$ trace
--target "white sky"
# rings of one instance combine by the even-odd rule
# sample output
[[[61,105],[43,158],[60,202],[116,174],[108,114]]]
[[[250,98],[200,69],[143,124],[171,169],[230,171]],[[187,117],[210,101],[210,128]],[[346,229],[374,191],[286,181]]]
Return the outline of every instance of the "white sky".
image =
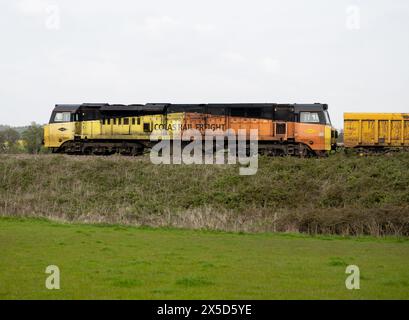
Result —
[[[409,112],[409,1],[405,0],[303,0],[256,0],[250,1],[228,0],[117,1],[87,0],[0,0],[0,124],[25,125],[31,122],[46,123],[55,103],[109,102],[125,104],[155,102],[187,103],[249,102],[307,103],[320,102],[329,104],[331,117],[335,126],[342,127],[342,113],[350,111],[377,112]]]

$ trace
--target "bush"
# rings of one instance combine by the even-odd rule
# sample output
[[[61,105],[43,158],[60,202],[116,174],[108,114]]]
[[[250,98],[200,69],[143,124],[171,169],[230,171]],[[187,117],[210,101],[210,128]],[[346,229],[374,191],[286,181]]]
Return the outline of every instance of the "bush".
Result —
[[[19,132],[11,128],[8,128],[0,132],[0,152],[3,153],[16,153],[19,147],[18,142],[20,138],[20,136]]]
[[[37,154],[41,152],[42,150],[44,132],[42,126],[37,124],[34,121],[22,134],[23,138],[27,152],[31,154]]]

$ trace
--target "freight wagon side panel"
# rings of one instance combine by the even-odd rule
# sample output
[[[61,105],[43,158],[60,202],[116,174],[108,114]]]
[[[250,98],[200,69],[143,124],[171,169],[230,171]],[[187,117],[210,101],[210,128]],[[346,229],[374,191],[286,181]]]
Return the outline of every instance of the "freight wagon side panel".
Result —
[[[348,119],[344,118],[344,143],[345,147],[354,147],[358,145],[359,143],[359,122],[358,120]]]
[[[344,116],[344,143],[345,147],[409,147],[409,114],[383,113],[346,113]]]

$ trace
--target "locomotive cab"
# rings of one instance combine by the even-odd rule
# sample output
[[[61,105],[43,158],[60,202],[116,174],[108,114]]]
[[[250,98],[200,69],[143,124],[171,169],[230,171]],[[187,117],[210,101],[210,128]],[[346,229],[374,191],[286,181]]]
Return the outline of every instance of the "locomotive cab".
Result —
[[[301,142],[307,145],[318,153],[327,153],[333,149],[336,144],[336,130],[333,128],[328,111],[328,105],[316,103],[317,104],[309,104],[297,105],[296,103],[294,110],[296,118],[296,123],[295,132],[296,140]]]
[[[101,107],[108,105],[106,104],[101,104],[85,103],[87,104],[63,105],[56,105],[51,115],[49,124],[44,127],[44,146],[54,151],[58,150],[65,142],[86,139],[90,135],[92,135],[96,123],[98,123],[101,117],[100,112]]]
[[[56,105],[51,115],[50,119],[49,124],[44,127],[44,143],[45,147],[55,150],[59,148],[64,142],[68,141],[73,140],[76,132],[77,124],[79,120],[79,105]]]

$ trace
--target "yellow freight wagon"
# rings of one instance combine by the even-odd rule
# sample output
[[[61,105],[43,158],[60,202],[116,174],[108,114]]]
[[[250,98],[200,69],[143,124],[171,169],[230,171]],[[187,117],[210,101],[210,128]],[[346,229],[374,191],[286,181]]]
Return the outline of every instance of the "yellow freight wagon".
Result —
[[[394,148],[409,148],[409,113],[406,114],[402,113],[344,113],[344,146],[347,148],[370,148],[376,150],[382,150]]]

